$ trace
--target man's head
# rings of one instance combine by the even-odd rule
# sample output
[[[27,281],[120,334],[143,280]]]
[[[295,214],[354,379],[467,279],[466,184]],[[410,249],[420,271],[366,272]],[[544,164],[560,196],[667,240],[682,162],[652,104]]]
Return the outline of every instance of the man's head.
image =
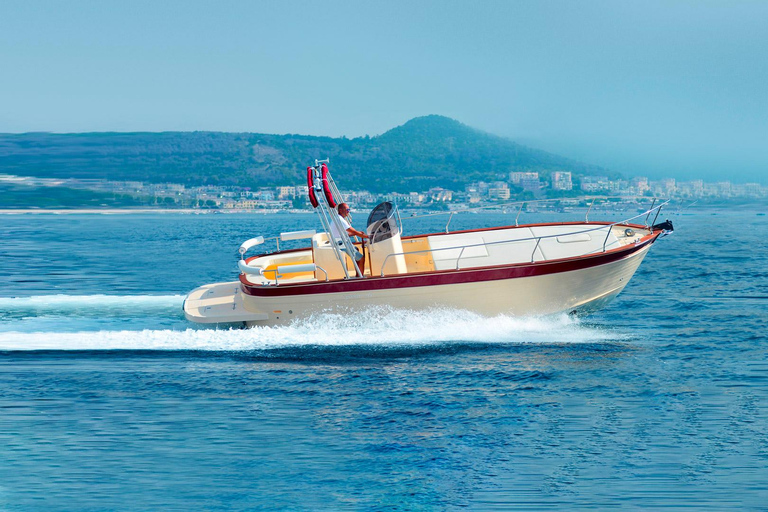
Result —
[[[350,211],[349,207],[347,203],[340,203],[337,208],[339,215],[344,216],[346,216]]]

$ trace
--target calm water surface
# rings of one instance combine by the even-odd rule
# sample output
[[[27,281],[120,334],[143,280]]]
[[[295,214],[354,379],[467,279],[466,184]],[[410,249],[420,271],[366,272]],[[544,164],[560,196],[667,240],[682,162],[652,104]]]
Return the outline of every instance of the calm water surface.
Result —
[[[687,509],[702,510],[768,510],[768,359],[765,334],[768,323],[768,222],[755,211],[686,211],[671,216],[678,231],[656,243],[626,290],[606,309],[588,318],[482,318],[468,312],[439,310],[416,314],[395,310],[371,310],[353,318],[322,316],[286,327],[227,330],[196,329],[185,321],[180,309],[185,293],[202,283],[236,279],[237,245],[246,238],[318,226],[313,215],[0,215],[0,510],[155,510],[159,509],[410,510]],[[450,226],[455,229],[514,223],[514,214],[456,215]],[[428,217],[426,230],[441,231],[446,219]],[[526,221],[554,221],[559,217],[541,214]],[[406,234],[422,230],[406,219]],[[355,225],[363,226],[365,214],[357,214]]]

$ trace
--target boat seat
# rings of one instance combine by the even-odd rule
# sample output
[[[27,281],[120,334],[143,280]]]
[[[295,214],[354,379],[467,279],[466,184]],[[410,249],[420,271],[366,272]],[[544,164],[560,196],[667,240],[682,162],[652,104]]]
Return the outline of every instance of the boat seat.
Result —
[[[312,252],[313,262],[318,266],[323,268],[328,274],[328,280],[337,280],[346,278],[340,259],[331,244],[329,234],[324,232],[315,234],[312,238]],[[355,275],[354,265],[349,257],[345,252],[341,252],[350,275]],[[325,275],[318,270],[314,273],[317,280],[325,281]]]

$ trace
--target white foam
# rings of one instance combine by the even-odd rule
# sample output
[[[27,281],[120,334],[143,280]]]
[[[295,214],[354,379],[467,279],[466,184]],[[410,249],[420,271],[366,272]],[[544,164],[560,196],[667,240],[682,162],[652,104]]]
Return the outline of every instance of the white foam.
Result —
[[[379,308],[356,313],[352,315],[322,314],[281,327],[258,327],[240,330],[190,329],[186,330],[98,331],[65,333],[49,332],[0,332],[0,350],[184,350],[241,351],[312,346],[355,346],[388,347],[429,346],[460,342],[478,343],[545,344],[615,342],[625,340],[627,336],[607,329],[585,326],[576,319],[564,315],[544,318],[515,318],[503,315],[487,318],[467,311],[447,310],[410,311],[384,308]]]
[[[95,309],[100,310],[112,308],[151,307],[159,308],[180,307],[184,297],[179,295],[102,295],[57,295],[18,297],[0,297],[0,310],[9,312],[21,310],[54,311],[81,309]]]

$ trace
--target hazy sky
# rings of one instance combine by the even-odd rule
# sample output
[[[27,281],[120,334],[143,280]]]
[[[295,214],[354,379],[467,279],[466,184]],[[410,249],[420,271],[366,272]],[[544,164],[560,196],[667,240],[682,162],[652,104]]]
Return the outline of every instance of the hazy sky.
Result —
[[[68,1],[0,0],[0,132],[51,131],[57,132],[207,130],[359,136],[379,134],[418,115],[443,114],[480,129],[632,175],[768,182],[768,1],[507,1],[251,2],[139,1]]]

